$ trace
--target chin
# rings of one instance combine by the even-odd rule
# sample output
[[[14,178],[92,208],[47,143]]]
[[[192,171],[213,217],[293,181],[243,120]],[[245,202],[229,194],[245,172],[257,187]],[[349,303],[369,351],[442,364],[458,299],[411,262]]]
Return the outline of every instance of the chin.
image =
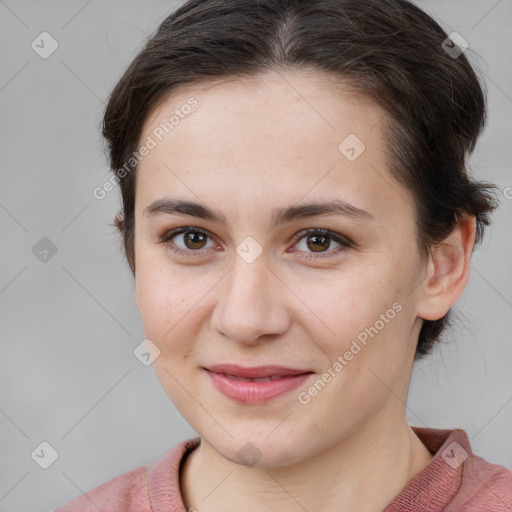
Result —
[[[252,433],[250,428],[241,427],[239,436],[235,430],[226,423],[226,429],[234,436],[232,437],[222,429],[222,434],[217,430],[212,436],[212,430],[208,428],[208,434],[203,435],[199,433],[200,437],[212,447],[223,458],[241,466],[265,469],[269,469],[282,467],[297,463],[316,454],[315,445],[304,440],[312,439],[311,435],[300,437],[291,434],[295,429],[271,432],[277,426],[274,422],[271,429],[256,429]]]

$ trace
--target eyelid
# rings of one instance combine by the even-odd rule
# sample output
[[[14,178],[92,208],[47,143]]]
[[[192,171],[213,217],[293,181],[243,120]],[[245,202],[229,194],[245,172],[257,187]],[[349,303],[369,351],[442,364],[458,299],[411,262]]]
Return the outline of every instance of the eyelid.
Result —
[[[208,237],[213,238],[205,229],[194,226],[182,226],[184,227],[175,228],[165,232],[160,238],[159,236],[159,242],[166,242],[175,236],[190,231],[197,232]]]

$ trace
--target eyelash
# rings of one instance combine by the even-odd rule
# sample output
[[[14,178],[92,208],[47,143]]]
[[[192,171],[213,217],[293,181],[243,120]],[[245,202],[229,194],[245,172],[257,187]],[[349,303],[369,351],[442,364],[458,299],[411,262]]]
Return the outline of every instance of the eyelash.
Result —
[[[307,259],[319,259],[327,257],[331,257],[340,253],[353,246],[349,240],[344,238],[329,230],[316,228],[312,228],[303,230],[293,236],[294,246],[301,240],[310,236],[326,236],[332,241],[339,243],[340,247],[327,252],[315,254],[314,252],[308,252]],[[200,234],[209,238],[212,238],[205,230],[195,227],[183,227],[167,232],[161,237],[160,242],[167,245],[173,252],[179,255],[189,257],[202,256],[202,252],[207,249],[194,250],[184,249],[168,244],[174,237],[180,234],[191,232]]]

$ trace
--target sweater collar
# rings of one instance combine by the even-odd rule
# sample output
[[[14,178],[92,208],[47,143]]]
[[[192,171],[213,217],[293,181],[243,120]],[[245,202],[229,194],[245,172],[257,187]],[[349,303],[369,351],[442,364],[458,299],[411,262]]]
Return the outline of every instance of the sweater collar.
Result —
[[[460,490],[463,480],[464,466],[472,465],[473,453],[466,432],[461,429],[448,430],[442,429],[434,429],[410,426],[414,432],[426,447],[434,456],[428,464],[405,486],[397,497],[385,508],[383,512],[401,512],[407,510],[427,510],[431,512],[442,512]]]
[[[410,427],[434,456],[427,466],[412,479],[382,512],[400,512],[412,510],[427,510],[431,512],[442,512],[459,490],[462,484],[464,467],[473,464],[473,455],[467,434],[461,429],[450,430]],[[181,467],[187,455],[200,444],[200,436],[180,443],[161,459],[149,466],[149,493],[152,510],[172,510],[176,512],[186,512],[181,493],[179,479]]]

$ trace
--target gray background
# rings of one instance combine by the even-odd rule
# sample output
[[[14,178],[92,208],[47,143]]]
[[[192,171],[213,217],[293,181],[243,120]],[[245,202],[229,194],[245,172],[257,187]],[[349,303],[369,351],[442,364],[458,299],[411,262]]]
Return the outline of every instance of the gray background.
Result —
[[[179,3],[168,1],[0,1],[1,74],[0,93],[2,155],[0,201],[1,248],[0,295],[2,354],[0,361],[0,440],[1,446],[0,511],[48,511],[115,476],[159,458],[181,440],[195,436],[164,393],[151,367],[144,367],[132,354],[143,338],[142,324],[134,302],[132,277],[113,228],[109,226],[121,202],[117,188],[99,202],[91,193],[109,177],[99,129],[105,98],[151,32]],[[457,30],[470,44],[469,55],[487,83],[489,94],[489,124],[470,162],[475,177],[497,183],[501,204],[480,248],[474,254],[470,282],[456,308],[462,321],[428,360],[416,364],[408,404],[408,419],[412,425],[466,429],[476,454],[512,469],[512,380],[511,363],[512,297],[512,195],[504,192],[512,186],[510,129],[512,85],[510,63],[512,0],[430,0],[417,3],[436,17],[447,31]],[[60,46],[48,59],[42,59],[30,46],[42,31],[48,31]],[[45,440],[58,451],[58,459],[46,470],[35,463],[30,454]],[[45,236],[57,247],[57,253],[42,263],[31,249]]]

